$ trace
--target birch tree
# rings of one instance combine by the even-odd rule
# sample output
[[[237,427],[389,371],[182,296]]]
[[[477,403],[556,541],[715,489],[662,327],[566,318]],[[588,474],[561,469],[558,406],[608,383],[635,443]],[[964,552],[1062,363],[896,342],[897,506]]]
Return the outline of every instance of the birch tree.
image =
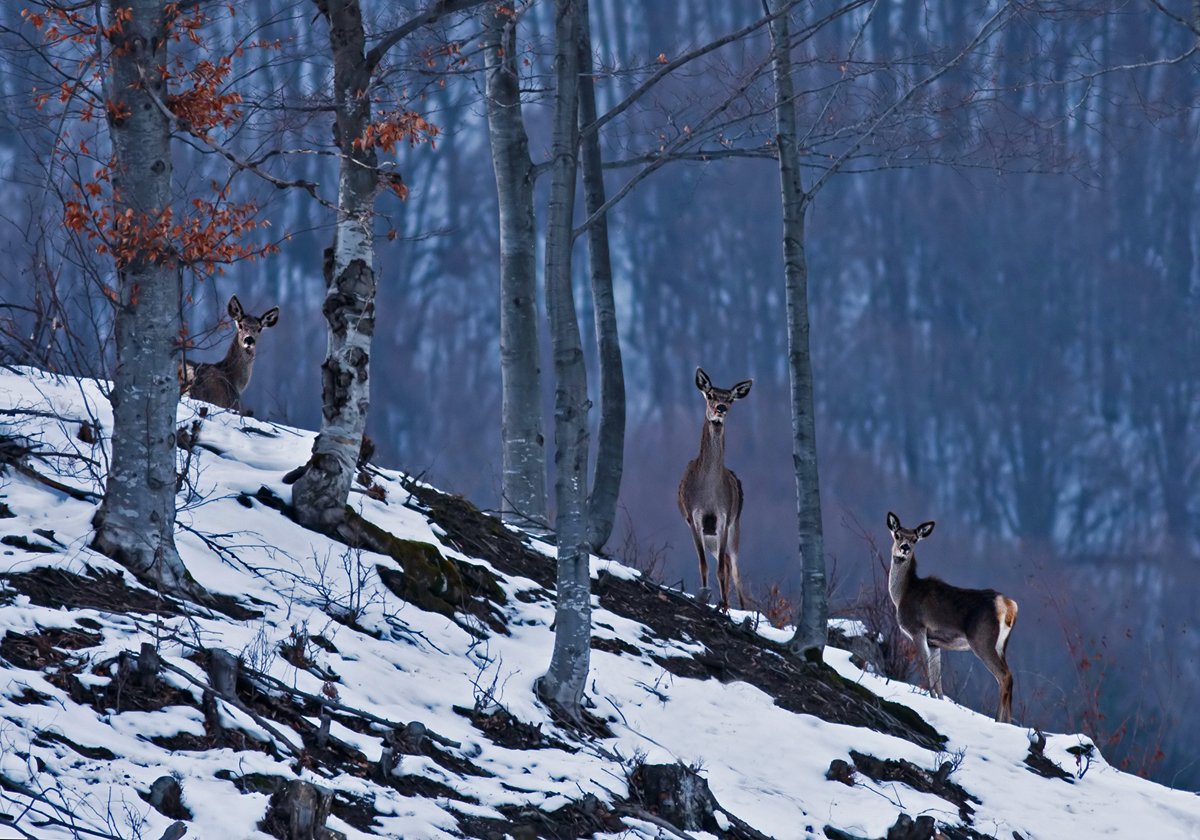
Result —
[[[370,400],[370,353],[375,324],[376,275],[374,229],[376,196],[385,185],[402,197],[406,189],[397,175],[381,173],[376,148],[389,150],[402,140],[411,141],[437,133],[435,129],[412,111],[398,109],[376,123],[372,102],[374,78],[388,52],[408,35],[450,13],[479,4],[480,0],[441,0],[381,36],[369,50],[360,0],[314,0],[318,13],[327,21],[333,66],[334,133],[339,157],[338,196],[334,243],[326,252],[325,270],[327,289],[323,307],[328,329],[327,353],[321,369],[323,419],[306,468],[294,484],[292,498],[298,520],[312,528],[339,529],[345,524],[346,506],[360,453]]]
[[[313,0],[327,22],[333,65],[335,137],[339,154],[338,204],[334,241],[325,258],[326,295],[323,306],[328,328],[328,347],[321,371],[322,395],[322,421],[307,468],[293,486],[293,503],[298,519],[305,525],[328,528],[341,524],[361,446],[369,403],[369,369],[371,338],[374,332],[376,287],[374,235],[375,198],[381,186],[375,145],[362,142],[373,119],[370,92],[371,75],[362,13],[358,0]]]

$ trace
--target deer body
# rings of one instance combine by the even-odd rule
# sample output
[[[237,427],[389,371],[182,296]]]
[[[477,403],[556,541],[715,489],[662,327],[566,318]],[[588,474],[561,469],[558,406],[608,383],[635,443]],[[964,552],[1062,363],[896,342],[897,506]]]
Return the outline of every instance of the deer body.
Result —
[[[941,678],[941,650],[972,650],[998,681],[999,701],[996,720],[1011,723],[1012,675],[1006,659],[1006,649],[1018,612],[1017,602],[995,591],[963,588],[950,585],[935,577],[921,578],[917,573],[914,547],[916,542],[932,533],[934,522],[926,522],[912,530],[903,528],[894,513],[888,513],[887,523],[894,539],[888,583],[889,593],[897,611],[897,620],[901,629],[915,644],[921,657],[930,690],[934,697],[943,697]]]
[[[272,327],[277,323],[279,311],[277,306],[257,317],[245,313],[236,295],[230,298],[227,309],[237,329],[224,358],[216,363],[196,363],[186,362],[180,366],[181,393],[226,408],[233,408],[240,404],[240,396],[249,384],[255,358],[258,338],[262,329]]]
[[[689,462],[678,488],[678,506],[692,533],[699,562],[702,591],[706,595],[708,588],[708,555],[717,560],[717,577],[721,594],[720,608],[727,612],[730,585],[736,590],[740,608],[745,606],[737,565],[740,520],[744,499],[741,481],[724,464],[725,442],[725,415],[733,401],[749,394],[752,380],[743,381],[728,390],[714,388],[702,369],[697,368],[696,384],[706,398],[706,417],[702,428],[699,456]]]

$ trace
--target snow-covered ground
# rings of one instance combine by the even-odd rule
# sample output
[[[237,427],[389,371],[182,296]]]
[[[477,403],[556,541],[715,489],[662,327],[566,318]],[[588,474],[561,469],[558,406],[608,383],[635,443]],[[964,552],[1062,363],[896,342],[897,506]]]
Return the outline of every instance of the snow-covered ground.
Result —
[[[0,823],[0,837],[161,837],[172,821],[142,799],[157,778],[174,775],[190,813],[188,838],[257,838],[269,797],[237,783],[251,774],[305,779],[370,804],[377,816],[367,831],[334,816],[327,824],[351,837],[459,838],[458,814],[501,818],[501,806],[532,804],[547,812],[592,793],[605,803],[624,796],[634,761],[698,765],[722,807],[767,835],[779,838],[823,837],[826,824],[863,837],[882,837],[901,812],[960,824],[956,806],[898,783],[875,783],[860,773],[853,787],[825,779],[830,763],[853,750],[933,768],[952,755],[961,760],[951,779],[978,798],[973,830],[999,838],[1200,838],[1200,799],[1112,769],[1096,752],[1081,778],[1071,748],[1089,743],[1082,735],[1050,735],[1044,754],[1075,777],[1072,782],[1035,775],[1025,765],[1030,733],[855,668],[844,651],[827,649],[827,661],[845,677],[913,709],[950,740],[940,755],[895,737],[788,712],[751,684],[674,677],[648,656],[593,650],[589,696],[616,736],[591,742],[558,730],[532,689],[551,657],[553,608],[530,579],[500,575],[508,633],[473,634],[452,619],[405,604],[380,583],[375,566],[397,567],[392,559],[353,550],[295,525],[276,510],[248,498],[265,486],[287,500],[284,473],[307,460],[313,433],[216,412],[204,422],[201,439],[190,466],[194,495],[181,494],[179,550],[191,574],[207,589],[232,596],[263,615],[242,622],[202,609],[188,616],[41,607],[11,588],[0,590],[0,634],[37,636],[58,627],[93,634],[67,661],[84,686],[102,688],[115,677],[118,654],[153,642],[166,663],[193,677],[166,670],[163,681],[192,700],[151,712],[116,712],[75,701],[59,679],[0,660],[0,809],[21,832]],[[452,789],[454,796],[409,795],[362,774],[298,768],[291,755],[302,734],[281,725],[268,732],[247,714],[219,700],[222,724],[256,741],[275,741],[277,758],[260,749],[186,749],[177,735],[205,736],[205,719],[197,709],[207,676],[193,658],[197,648],[229,650],[281,682],[318,697],[332,685],[338,702],[399,724],[415,720],[460,746],[446,748],[487,774],[459,774],[424,756],[404,755],[395,773],[426,777]],[[100,492],[102,447],[78,440],[79,425],[94,416],[103,432],[112,427],[108,406],[93,382],[0,370],[0,438],[20,435],[67,457],[29,460],[31,467],[77,489]],[[125,573],[120,566],[87,548],[94,507],[11,469],[0,477],[0,500],[13,514],[0,520],[0,537],[22,537],[53,551],[30,551],[17,539],[0,546],[0,575],[51,567],[79,574]],[[437,545],[445,556],[487,566],[440,543],[439,530],[409,499],[397,473],[379,470],[384,501],[356,491],[351,500],[365,518],[399,537]],[[500,747],[454,709],[494,699],[516,717],[577,748],[521,750]],[[659,640],[636,622],[598,607],[594,617],[597,637],[618,639],[662,658],[696,654],[696,642]],[[377,763],[384,745],[381,731],[356,731],[334,720],[330,733]],[[301,669],[281,656],[280,645],[307,635],[330,643],[307,647],[315,666]],[[666,837],[663,828],[628,817],[626,830],[603,837]],[[607,561],[595,560],[593,573],[637,574]],[[359,630],[330,619],[329,612],[355,613]],[[198,404],[181,405],[179,424],[191,423]]]

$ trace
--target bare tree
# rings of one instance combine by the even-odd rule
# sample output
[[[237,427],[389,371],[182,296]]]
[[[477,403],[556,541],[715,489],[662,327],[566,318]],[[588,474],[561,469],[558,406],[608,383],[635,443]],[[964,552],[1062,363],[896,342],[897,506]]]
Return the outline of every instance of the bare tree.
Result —
[[[93,547],[170,591],[185,590],[190,580],[174,543],[176,476],[175,419],[179,396],[175,343],[180,325],[181,273],[179,263],[160,252],[161,244],[145,235],[144,225],[170,211],[172,178],[169,117],[152,100],[163,98],[167,78],[168,4],[159,0],[108,0],[108,19],[125,21],[110,31],[108,124],[116,166],[113,173],[113,217],[138,219],[127,241],[117,246],[116,357],[111,398],[114,412],[111,461],[103,500],[94,517]]]
[[[406,111],[380,126],[373,123],[372,90],[374,78],[388,52],[416,29],[483,0],[441,0],[381,36],[369,50],[360,0],[314,0],[317,10],[327,20],[333,65],[334,130],[339,157],[338,204],[333,247],[326,251],[325,270],[327,289],[323,309],[328,327],[328,349],[322,367],[322,423],[306,468],[293,487],[293,502],[298,519],[305,524],[326,529],[341,526],[360,452],[369,404],[369,364],[375,321],[376,272],[374,231],[376,194],[386,185],[402,196],[405,189],[398,176],[381,173],[376,148],[391,148],[401,139],[413,140],[432,129],[421,117]]]
[[[607,213],[602,213],[586,229],[593,312],[598,355],[600,413],[592,484],[588,502],[588,542],[593,551],[600,551],[611,536],[623,473],[626,414],[625,382],[614,296]],[[588,0],[580,0],[579,77],[579,129],[595,124],[597,117],[593,55]],[[585,212],[590,217],[606,204],[606,197],[599,131],[582,133],[580,155]]]
[[[374,332],[376,287],[374,238],[375,198],[381,186],[375,145],[362,142],[373,119],[370,92],[371,73],[359,0],[313,0],[327,22],[334,69],[335,134],[339,153],[339,199],[333,246],[325,254],[326,295],[323,309],[328,325],[328,349],[322,367],[322,423],[306,470],[293,486],[293,501],[298,519],[309,526],[334,527],[342,521],[361,446],[369,401],[370,340]]]
[[[907,102],[955,67],[1004,26],[1011,13],[1011,3],[1005,3],[985,21],[975,35],[948,59],[936,65],[926,76],[904,88],[889,103],[841,133],[843,146],[807,189],[803,186],[801,175],[801,145],[798,129],[792,61],[792,42],[789,4],[775,0],[773,7],[776,14],[770,25],[775,86],[775,112],[783,215],[783,242],[788,330],[788,355],[792,424],[792,446],[797,495],[798,542],[802,569],[802,598],[791,647],[809,659],[821,659],[827,635],[828,609],[815,425],[815,405],[809,335],[808,270],[805,254],[805,217],[817,195]],[[869,19],[869,15],[849,49],[851,56]],[[804,138],[811,139],[813,131],[807,132]]]
[[[533,191],[535,175],[522,110],[517,53],[517,10],[498,3],[487,17],[484,39],[488,131],[498,196],[500,253],[500,341],[502,388],[502,464],[501,511],[506,520],[526,526],[546,523],[545,444],[543,436],[536,283],[536,234]]]
[[[588,437],[586,372],[572,285],[573,215],[577,169],[580,5],[577,0],[556,0],[555,81],[555,110],[553,127],[550,192],[546,230],[545,285],[553,350],[555,381],[555,485],[557,548],[557,587],[555,644],[549,669],[539,682],[539,694],[571,716],[579,713],[590,662],[590,555],[588,543],[587,484]]]

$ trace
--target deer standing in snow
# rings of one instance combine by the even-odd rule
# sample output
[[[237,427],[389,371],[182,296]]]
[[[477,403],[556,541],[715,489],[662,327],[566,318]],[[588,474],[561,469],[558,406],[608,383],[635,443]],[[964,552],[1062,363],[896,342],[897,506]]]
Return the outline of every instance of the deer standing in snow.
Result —
[[[921,578],[917,574],[914,546],[920,540],[931,535],[935,522],[926,522],[911,530],[902,527],[897,516],[889,511],[886,522],[893,539],[888,585],[890,596],[896,606],[898,623],[902,631],[914,642],[921,656],[930,690],[934,697],[942,697],[941,668],[941,650],[972,650],[998,681],[999,701],[996,721],[1011,722],[1011,711],[1013,678],[1006,660],[1007,643],[1017,616],[1018,606],[1015,601],[993,590],[964,589],[950,585],[935,577]]]
[[[279,315],[279,307],[273,307],[258,317],[246,314],[236,295],[229,299],[227,310],[235,325],[236,332],[224,358],[216,363],[184,363],[179,367],[181,393],[226,408],[233,408],[240,404],[240,397],[250,382],[259,337],[263,329],[275,326]]]
[[[705,421],[702,427],[699,456],[688,464],[678,489],[678,505],[691,530],[699,561],[702,598],[707,599],[708,590],[708,570],[707,555],[711,554],[717,562],[717,577],[721,592],[720,610],[727,612],[730,582],[736,590],[740,608],[745,606],[737,565],[740,514],[743,506],[743,492],[740,479],[724,465],[725,440],[724,435],[726,414],[733,401],[746,397],[750,392],[752,380],[742,381],[727,390],[713,387],[709,377],[701,368],[697,368],[695,378],[696,387],[703,393],[706,403]]]

